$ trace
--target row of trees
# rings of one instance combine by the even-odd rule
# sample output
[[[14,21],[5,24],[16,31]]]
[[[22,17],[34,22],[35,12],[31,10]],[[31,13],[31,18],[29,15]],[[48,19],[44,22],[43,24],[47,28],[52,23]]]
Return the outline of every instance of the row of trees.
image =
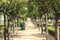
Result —
[[[60,1],[59,0],[29,0],[29,14],[31,14],[36,17],[36,14],[41,19],[43,17],[43,15],[45,15],[45,21],[46,21],[46,33],[48,35],[48,23],[47,23],[47,19],[50,18],[52,19],[52,18],[55,19],[56,21],[55,21],[55,40],[59,40],[59,27],[58,27],[58,20],[60,19],[60,6],[59,5],[60,5]],[[34,4],[32,5],[32,4]],[[35,10],[37,10],[35,11]],[[33,11],[34,11],[34,12]],[[36,12],[37,11],[37,12]],[[47,40],[48,40],[48,39]]]
[[[18,16],[26,16],[24,17],[28,16],[31,16],[31,18],[34,18],[38,16],[39,14],[41,18],[42,15],[44,15],[44,7],[42,2],[40,1],[33,1],[35,0],[31,1],[32,0],[28,1],[21,2],[13,0],[14,1],[10,3],[10,1],[7,1],[6,6],[7,10],[6,8],[7,14],[12,11],[13,13],[13,10],[15,15],[18,11],[17,17]],[[49,15],[49,17],[53,17],[53,11],[51,15]],[[2,5],[5,3],[1,2],[1,6],[2,8]],[[1,8],[1,10],[1,11],[5,9]],[[28,15],[29,12],[30,15]],[[17,5],[18,5],[18,6],[17,7]],[[50,13],[51,13],[51,12],[50,11]]]
[[[47,11],[48,12],[48,14],[49,15],[48,18],[54,18],[54,16],[53,16],[54,14],[53,13],[55,12],[53,10],[52,8],[54,8],[52,7],[52,1],[51,0],[48,0],[48,1],[46,0],[46,1],[44,1],[43,0],[41,1],[41,0],[31,0],[29,1],[29,0],[26,1],[22,1],[20,0],[19,2],[18,0],[13,0],[11,1],[11,0],[6,1],[6,11],[7,11],[7,14],[11,14],[10,12],[13,12],[14,11],[14,13],[13,14],[17,14],[17,16],[21,16],[21,17],[23,16],[26,17],[26,16],[31,16],[31,18],[37,17],[38,14],[40,17],[44,17],[45,11]],[[1,4],[0,4],[0,11],[3,11],[4,10],[3,5],[4,5],[3,1],[0,1]],[[58,2],[57,1],[55,2],[53,1],[55,4],[58,5],[58,7],[59,7],[59,1]],[[29,13],[30,15],[27,14]],[[57,2],[57,4],[56,3]],[[52,13],[50,14],[50,13]],[[58,9],[59,9],[59,8]],[[17,13],[18,13],[18,14]]]
[[[21,18],[21,17],[25,18],[30,17],[31,18],[35,18],[35,20],[38,16],[41,20],[41,18],[45,18],[46,22],[46,32],[48,36],[48,26],[47,28],[48,25],[47,20],[48,18],[52,19],[56,19],[55,24],[55,33],[56,31],[55,36],[55,40],[59,40],[59,30],[58,32],[59,29],[57,25],[58,25],[58,20],[60,17],[60,1],[58,0],[4,0],[4,2],[1,0],[0,1],[0,12],[3,12],[4,13],[5,11],[8,16],[9,18],[9,15],[12,19],[15,18]]]

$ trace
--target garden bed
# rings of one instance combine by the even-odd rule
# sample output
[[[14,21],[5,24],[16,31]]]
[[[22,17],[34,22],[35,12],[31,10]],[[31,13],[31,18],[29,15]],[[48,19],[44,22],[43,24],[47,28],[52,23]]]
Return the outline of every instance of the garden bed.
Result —
[[[55,29],[53,25],[49,25],[51,26],[48,26],[48,30],[49,34],[52,34],[50,35],[55,36]]]
[[[55,36],[55,32],[51,30],[47,30],[49,31],[49,35],[50,34],[53,36]]]

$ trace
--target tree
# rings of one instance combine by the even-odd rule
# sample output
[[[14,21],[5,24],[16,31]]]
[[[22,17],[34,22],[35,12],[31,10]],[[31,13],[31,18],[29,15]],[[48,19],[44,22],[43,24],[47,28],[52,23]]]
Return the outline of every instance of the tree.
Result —
[[[59,31],[58,22],[60,14],[59,12],[60,10],[59,9],[60,5],[59,7],[60,2],[59,4],[60,1],[58,0],[53,1],[55,0],[52,1],[52,0],[51,1],[51,5],[53,5],[52,8],[55,13],[55,21],[56,19],[55,24],[55,40],[59,40]]]

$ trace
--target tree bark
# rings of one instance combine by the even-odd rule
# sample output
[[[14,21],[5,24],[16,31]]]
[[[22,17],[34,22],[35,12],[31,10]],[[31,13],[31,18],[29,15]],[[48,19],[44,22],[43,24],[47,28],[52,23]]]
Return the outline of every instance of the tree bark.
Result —
[[[45,17],[46,29],[46,40],[48,40],[48,22],[47,17],[47,13],[46,12]]]
[[[55,24],[55,40],[59,40],[59,30],[58,23],[58,19],[56,19]]]
[[[41,34],[43,34],[43,29],[42,18],[40,19],[41,23]]]
[[[9,18],[10,18],[9,16],[8,19],[8,40],[10,40],[10,22],[9,24],[10,20]]]
[[[4,13],[4,40],[6,40],[6,15]]]

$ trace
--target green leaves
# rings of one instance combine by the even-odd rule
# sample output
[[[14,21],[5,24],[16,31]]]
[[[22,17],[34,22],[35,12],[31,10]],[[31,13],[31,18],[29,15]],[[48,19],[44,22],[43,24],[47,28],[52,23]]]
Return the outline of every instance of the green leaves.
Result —
[[[34,17],[40,16],[42,19],[42,16],[46,13],[50,13],[48,14],[52,15],[51,11],[52,12],[54,7],[52,6],[52,2],[55,4],[56,8],[60,14],[60,1],[58,0],[10,0],[12,1],[8,0],[6,2],[6,7],[7,11],[6,9],[8,15],[9,14],[11,13],[15,15],[16,13],[16,16],[23,17],[27,17],[36,18]],[[3,1],[0,0],[0,8]],[[12,13],[12,11],[13,11],[13,12]],[[54,15],[54,14],[53,13],[53,15]],[[52,16],[51,15],[51,17],[52,17]]]

